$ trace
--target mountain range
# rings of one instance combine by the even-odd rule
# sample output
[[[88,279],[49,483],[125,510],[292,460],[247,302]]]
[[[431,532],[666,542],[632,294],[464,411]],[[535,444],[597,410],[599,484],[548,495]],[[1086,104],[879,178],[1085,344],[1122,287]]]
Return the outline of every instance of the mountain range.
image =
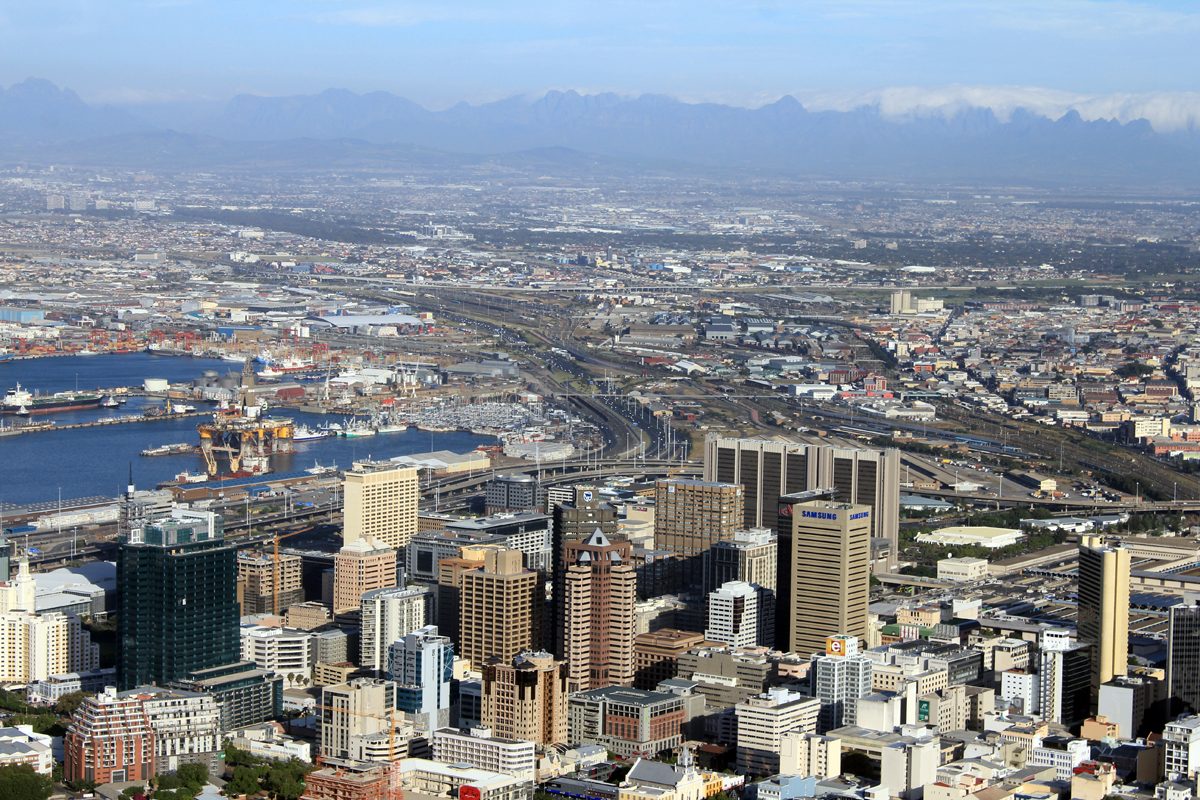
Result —
[[[137,109],[87,105],[73,92],[35,78],[0,91],[0,156],[22,160],[155,167],[396,165],[417,162],[454,167],[484,159],[508,158],[541,164],[568,162],[633,169],[649,163],[665,169],[747,170],[757,174],[783,174],[829,179],[964,180],[1010,183],[1200,187],[1200,136],[1189,131],[1157,132],[1147,120],[1086,120],[1074,109],[1055,119],[1023,108],[1005,109],[1002,119],[988,107],[961,107],[949,113],[895,119],[871,104],[844,110],[811,111],[790,95],[755,110],[712,103],[687,103],[659,94],[627,99],[614,94],[581,95],[573,91],[552,91],[534,100],[517,97],[479,105],[460,104],[437,112],[385,91],[360,94],[334,88],[317,94],[274,97],[238,95],[213,114],[139,114]]]

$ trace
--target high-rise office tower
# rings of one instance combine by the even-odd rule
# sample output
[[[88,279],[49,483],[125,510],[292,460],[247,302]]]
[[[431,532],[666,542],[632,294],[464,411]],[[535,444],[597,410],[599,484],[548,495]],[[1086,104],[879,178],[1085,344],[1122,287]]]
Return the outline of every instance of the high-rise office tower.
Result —
[[[681,559],[673,564],[677,574],[679,590],[693,590],[703,584],[703,555],[717,542],[732,540],[736,531],[744,528],[743,488],[740,484],[676,479],[658,480],[655,485],[655,548],[677,554]]]
[[[548,644],[561,657],[562,645],[557,638],[564,624],[562,599],[565,592],[565,549],[568,542],[581,541],[589,537],[597,528],[608,538],[615,538],[618,531],[617,511],[612,505],[601,501],[599,492],[594,486],[567,487],[571,494],[570,500],[552,504],[552,604],[554,619],[549,631],[554,640]]]
[[[453,677],[454,653],[453,643],[446,637],[439,635],[436,626],[425,626],[405,635],[390,645],[389,676],[396,685],[396,706],[418,723],[432,731],[450,724],[450,690]]]
[[[1038,676],[1041,716],[1048,721],[1068,725],[1079,723],[1088,716],[1090,708],[1091,645],[1072,641],[1068,630],[1057,629],[1044,629],[1039,634]]]
[[[496,476],[487,486],[485,492],[485,508],[488,515],[505,512],[544,511],[546,507],[546,491],[536,477],[532,475],[504,473]]]
[[[350,541],[340,549],[334,560],[333,610],[335,614],[359,610],[362,596],[372,590],[396,586],[396,551],[382,541],[372,538],[360,538]]]
[[[832,499],[872,507],[871,537],[889,539],[893,554],[899,551],[899,489],[902,469],[900,450],[876,450],[838,447],[827,444],[804,444],[752,439],[732,439],[710,434],[705,439],[704,480],[744,484],[745,528],[776,526],[775,509],[779,496],[820,489],[830,490]]]
[[[116,575],[118,588],[117,673],[121,689],[185,679],[191,672],[235,663],[240,660],[239,616],[236,595],[236,550],[224,542],[222,519],[214,513],[174,509],[170,517],[136,528],[118,546]]]
[[[805,492],[778,498],[778,563],[775,647],[805,656],[825,651],[827,637],[839,634],[866,641],[869,580],[870,535],[872,510],[868,506],[809,499]]]
[[[732,540],[714,543],[703,556],[704,570],[703,589],[706,594],[728,581],[743,581],[756,584],[774,591],[777,574],[777,536],[769,527],[735,531]]]
[[[872,660],[859,652],[859,641],[855,636],[828,636],[824,654],[812,653],[810,667],[810,683],[813,688],[813,693],[822,703],[818,720],[818,732],[823,733],[847,725],[857,725],[857,700],[872,693]]]
[[[412,586],[408,587],[390,587],[366,592],[361,598],[360,635],[360,652],[359,667],[374,670],[377,678],[388,668],[388,652],[391,644],[411,632],[422,628],[430,623],[433,613],[434,595],[430,587]]]
[[[774,630],[766,630],[767,621],[759,608],[765,601],[766,590],[759,586],[741,581],[729,581],[706,595],[706,624],[704,639],[740,648],[756,646],[773,639]]]
[[[436,606],[437,624],[440,632],[455,642],[461,643],[460,623],[461,619],[461,596],[462,576],[468,572],[483,566],[485,552],[489,550],[503,551],[508,549],[498,544],[490,544],[481,546],[464,546],[459,548],[457,556],[439,559],[437,566]]]
[[[274,554],[242,552],[237,557],[238,579],[244,582],[242,615],[284,613],[289,607],[304,602],[301,582],[302,558],[298,555],[279,554],[277,562]],[[279,589],[275,589],[277,580]]]
[[[405,547],[418,530],[417,516],[419,496],[418,473],[416,467],[405,467],[390,461],[358,461],[345,473],[344,488],[344,541],[349,544],[363,537],[374,538],[393,548],[399,549]]]
[[[494,736],[543,744],[567,743],[568,736],[566,664],[545,652],[523,652],[507,663],[495,659],[484,665],[482,673],[482,726],[491,729]]]
[[[492,657],[507,662],[523,651],[539,649],[543,638],[543,618],[545,607],[544,578],[539,572],[522,567],[522,553],[515,550],[487,550],[481,565],[460,575],[459,608],[459,634],[460,656],[469,660],[474,669],[479,669]]]
[[[611,541],[598,528],[586,541],[568,541],[565,552],[566,567],[563,600],[564,625],[559,634],[563,657],[567,662],[569,692],[614,685],[631,686],[634,674],[633,641],[635,636],[634,611],[637,577],[632,561],[632,545],[626,541]]]
[[[1093,702],[1098,696],[1100,685],[1127,673],[1128,660],[1130,551],[1118,546],[1107,546],[1100,536],[1082,536],[1079,547],[1077,637],[1079,642],[1091,645],[1091,691]]]
[[[774,647],[776,597],[778,538],[770,528],[757,528],[749,530],[736,531],[731,541],[717,542],[703,554],[703,591],[707,595],[728,581],[740,581],[761,587],[763,591],[758,596],[760,644]]]
[[[1172,717],[1181,714],[1195,714],[1200,712],[1200,593],[1185,593],[1183,602],[1169,609],[1169,621],[1167,641],[1168,652],[1166,681],[1169,701],[1169,713]]]

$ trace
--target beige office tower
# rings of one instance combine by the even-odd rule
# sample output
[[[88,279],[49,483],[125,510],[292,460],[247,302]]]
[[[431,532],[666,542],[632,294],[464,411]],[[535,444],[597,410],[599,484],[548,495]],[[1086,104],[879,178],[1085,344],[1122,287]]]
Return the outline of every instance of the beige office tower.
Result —
[[[508,549],[500,545],[460,546],[458,557],[440,559],[438,563],[438,583],[436,589],[436,619],[440,634],[446,636],[455,642],[461,642],[460,630],[462,577],[466,572],[479,568],[484,562],[485,553],[489,551],[504,551]]]
[[[1119,546],[1108,546],[1100,536],[1083,536],[1080,542],[1078,562],[1077,640],[1091,645],[1091,689],[1094,706],[1101,685],[1118,676],[1127,674],[1128,655],[1131,552]]]
[[[363,593],[396,585],[396,551],[381,541],[373,538],[359,538],[342,547],[335,557],[334,572],[333,610],[335,614],[359,610]]]
[[[655,485],[655,520],[654,537],[656,549],[677,553],[675,591],[701,587],[703,579],[703,554],[717,542],[732,540],[736,531],[741,530],[744,514],[743,486],[737,484],[678,479],[658,480]]]
[[[559,636],[567,666],[569,692],[574,692],[614,685],[631,686],[634,675],[633,643],[635,636],[636,571],[632,563],[632,545],[627,541],[612,542],[598,529],[582,542],[568,542],[564,554],[566,566],[563,604],[564,626]]]
[[[544,578],[537,571],[524,568],[520,550],[487,550],[481,565],[460,574],[459,609],[459,656],[469,660],[473,668],[479,669],[492,657],[508,662],[521,652],[540,648],[544,626],[542,620],[545,602]]]
[[[545,745],[567,743],[568,732],[567,715],[568,693],[565,663],[544,652],[523,652],[509,662],[494,660],[483,666],[481,725],[493,731],[491,735],[502,738],[528,741]]]
[[[277,563],[274,554],[240,552],[237,558],[238,579],[244,582],[243,615],[285,613],[289,607],[303,602],[303,592],[301,584],[302,558],[297,555],[279,554]],[[279,589],[274,588],[278,579]]]
[[[869,564],[872,510],[869,506],[808,499],[802,494],[778,498],[778,566],[775,647],[807,658],[813,653],[825,653],[827,637],[840,634],[866,640],[868,631],[867,616],[870,573]]]
[[[417,468],[401,466],[393,462],[358,461],[345,473],[344,488],[344,522],[343,541],[352,542],[363,537],[373,537],[396,549],[405,547],[417,531],[417,519],[419,495]]]
[[[833,500],[872,506],[871,536],[890,540],[893,555],[899,552],[899,499],[902,468],[900,451],[895,449],[881,450],[835,447],[828,444],[811,444],[753,439],[732,439],[709,433],[705,441],[704,480],[744,485],[745,528],[776,527],[776,505],[780,496],[819,489],[833,490]]]
[[[359,740],[363,737],[387,731],[392,718],[401,719],[402,713],[396,711],[396,685],[392,681],[363,678],[322,688],[320,718],[320,748],[322,756],[340,759],[352,758]]]

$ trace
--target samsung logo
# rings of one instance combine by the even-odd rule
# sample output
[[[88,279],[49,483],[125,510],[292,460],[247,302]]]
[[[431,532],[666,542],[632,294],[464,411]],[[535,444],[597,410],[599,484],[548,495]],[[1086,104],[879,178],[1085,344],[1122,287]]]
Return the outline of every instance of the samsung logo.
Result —
[[[807,518],[825,520],[831,520],[835,521],[839,519],[839,515],[835,512],[805,511],[802,512],[802,517]],[[849,520],[852,521],[867,518],[870,512],[865,511],[850,515]]]

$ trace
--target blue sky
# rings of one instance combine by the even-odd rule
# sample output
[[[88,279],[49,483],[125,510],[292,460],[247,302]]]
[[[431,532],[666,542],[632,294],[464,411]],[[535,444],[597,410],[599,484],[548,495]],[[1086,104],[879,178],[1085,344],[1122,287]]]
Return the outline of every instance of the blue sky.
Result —
[[[590,2],[508,2],[501,0],[111,0],[0,0],[0,85],[37,75],[74,89],[91,101],[136,102],[227,98],[236,93],[283,94],[315,92],[328,87],[392,91],[432,107],[560,88],[633,94],[659,92],[690,100],[707,99],[752,106],[790,92],[952,84],[1036,86],[1081,93],[1192,91],[1200,89],[1200,14],[1195,3],[1076,0],[814,0],[808,3],[785,0],[658,0]]]

